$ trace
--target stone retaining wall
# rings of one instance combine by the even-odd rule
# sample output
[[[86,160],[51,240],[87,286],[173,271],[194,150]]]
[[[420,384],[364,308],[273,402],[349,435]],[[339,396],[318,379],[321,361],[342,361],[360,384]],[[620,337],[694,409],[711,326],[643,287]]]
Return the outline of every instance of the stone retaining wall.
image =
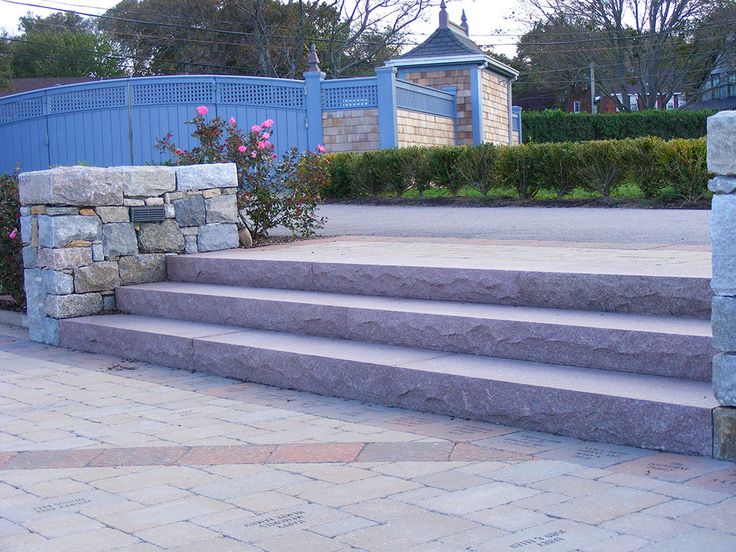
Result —
[[[712,309],[713,343],[718,352],[713,361],[713,389],[715,397],[722,406],[714,410],[714,457],[736,462],[736,111],[724,111],[708,118],[707,145],[708,170],[718,175],[709,182],[709,189],[714,193],[711,218],[713,271],[711,284],[714,294]]]
[[[173,167],[118,167],[114,168],[66,167],[20,174],[21,228],[30,339],[51,344],[58,344],[58,319],[96,314],[116,309],[114,291],[118,286],[166,280],[166,255],[222,250],[239,246],[236,208],[237,172],[234,164]],[[163,222],[131,222],[130,207],[163,206],[165,217]]]
[[[454,118],[403,109],[397,109],[398,147],[416,146],[455,145],[455,139]]]

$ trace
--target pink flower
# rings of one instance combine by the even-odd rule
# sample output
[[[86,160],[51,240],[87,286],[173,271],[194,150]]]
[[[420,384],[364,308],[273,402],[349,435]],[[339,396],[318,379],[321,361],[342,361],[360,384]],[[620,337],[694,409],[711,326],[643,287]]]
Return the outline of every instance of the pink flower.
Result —
[[[11,240],[16,238],[18,234],[18,230],[14,228],[8,235],[8,236]]]
[[[259,141],[257,144],[257,148],[260,150],[262,150],[266,148],[268,144],[268,142],[263,141]]]
[[[267,119],[261,123],[261,127],[264,128],[271,128],[273,125],[274,121],[270,119]]]
[[[268,140],[270,137],[270,133],[266,132],[264,133],[263,133],[262,137],[264,140]]]
[[[237,123],[236,122],[235,118],[231,117],[229,120],[229,124],[232,126],[233,126]]]
[[[204,116],[208,114],[208,109],[206,106],[202,105],[197,107],[196,110],[199,116]]]
[[[250,130],[254,133],[259,133],[261,130],[261,126],[259,125],[253,125]]]
[[[254,151],[252,152],[251,153],[251,158],[255,159],[257,156],[256,152]]]
[[[274,159],[277,159],[278,155],[277,157],[277,154],[274,153],[273,156]]]
[[[176,150],[175,148],[175,154],[179,156],[183,155],[183,151],[182,150],[177,148]]]
[[[238,147],[238,151],[241,153],[245,153],[247,148],[243,145],[242,145]]]
[[[325,147],[324,146],[320,144],[321,145],[317,145],[316,150],[319,153],[324,153],[327,151]]]

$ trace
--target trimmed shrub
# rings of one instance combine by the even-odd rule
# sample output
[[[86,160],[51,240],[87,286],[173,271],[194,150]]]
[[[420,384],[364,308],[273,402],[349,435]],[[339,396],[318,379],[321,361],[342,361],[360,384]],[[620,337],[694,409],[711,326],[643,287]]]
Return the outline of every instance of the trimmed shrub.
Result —
[[[676,197],[687,202],[695,202],[704,198],[707,193],[708,172],[706,160],[706,138],[695,140],[672,140],[663,144],[659,149],[658,164],[661,168],[662,178],[665,185],[671,186]]]
[[[432,179],[431,168],[428,161],[427,150],[428,149],[414,146],[397,150],[402,153],[403,163],[403,175],[406,181],[407,188],[416,189],[420,198],[424,197],[424,193],[432,186]]]
[[[540,176],[543,170],[540,160],[542,151],[539,146],[532,143],[501,148],[496,165],[499,182],[513,188],[522,199],[532,199],[538,192],[540,188]]]
[[[625,177],[627,168],[622,153],[625,145],[620,141],[608,140],[587,142],[584,147],[579,148],[579,168],[580,176],[585,179],[585,187],[600,194],[604,197],[609,197],[622,182]]]
[[[353,196],[354,194],[352,187],[351,165],[354,161],[355,156],[360,154],[346,153],[330,154],[326,156],[329,160],[330,180],[329,186],[322,188],[321,192],[323,197],[330,198],[344,198]]]
[[[428,169],[431,173],[434,184],[439,187],[443,187],[449,190],[452,195],[456,195],[464,183],[462,176],[458,168],[458,163],[465,148],[464,146],[443,146],[441,147],[432,147],[426,149]]]
[[[665,143],[662,139],[654,137],[645,137],[627,141],[622,146],[621,154],[626,166],[626,176],[636,182],[644,195],[647,199],[654,199],[660,196],[663,188],[662,173],[661,166],[658,162],[660,151]]]
[[[579,166],[579,158],[581,154],[581,147],[579,143],[565,142],[545,144],[538,148],[539,155],[536,161],[543,168],[540,172],[541,187],[555,192],[559,199],[570,193],[576,188],[584,186],[584,181],[581,177]]]
[[[25,308],[24,279],[22,253],[22,242],[20,232],[20,210],[17,176],[0,175],[0,289],[5,293],[9,294],[20,308]]]
[[[496,185],[496,165],[498,154],[498,148],[492,144],[482,144],[475,147],[465,147],[461,153],[458,162],[458,169],[460,176],[466,185],[471,186],[478,191],[486,198],[494,185]]]
[[[525,143],[530,142],[537,143],[621,139],[654,136],[667,140],[675,138],[697,138],[705,136],[707,118],[715,111],[660,111],[652,110],[640,112],[591,114],[587,113],[567,113],[557,110],[548,110],[540,112],[523,112],[522,117],[522,135]]]

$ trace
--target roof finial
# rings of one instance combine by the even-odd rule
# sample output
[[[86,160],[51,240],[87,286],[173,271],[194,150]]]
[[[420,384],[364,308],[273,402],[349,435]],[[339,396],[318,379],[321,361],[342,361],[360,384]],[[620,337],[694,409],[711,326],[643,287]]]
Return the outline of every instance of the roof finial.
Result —
[[[319,59],[316,52],[316,48],[313,42],[310,47],[310,52],[308,62],[308,72],[316,72],[320,71],[319,65]]]
[[[446,28],[448,25],[448,15],[446,11],[446,5],[444,0],[441,0],[440,4],[439,25],[440,28]]]
[[[466,36],[469,36],[469,28],[464,8],[462,11],[461,23],[460,27],[465,31]]]

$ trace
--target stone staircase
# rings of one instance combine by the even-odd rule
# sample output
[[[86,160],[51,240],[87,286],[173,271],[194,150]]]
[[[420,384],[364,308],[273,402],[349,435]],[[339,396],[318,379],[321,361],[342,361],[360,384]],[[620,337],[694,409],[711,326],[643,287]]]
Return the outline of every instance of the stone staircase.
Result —
[[[228,251],[168,258],[169,281],[117,288],[117,307],[123,314],[61,320],[60,339],[63,346],[89,351],[109,353],[179,368],[205,371],[254,382],[516,426],[586,439],[709,456],[712,451],[712,409],[717,405],[711,390],[710,279],[665,275],[480,268],[453,266],[416,266],[394,263],[299,260]]]

